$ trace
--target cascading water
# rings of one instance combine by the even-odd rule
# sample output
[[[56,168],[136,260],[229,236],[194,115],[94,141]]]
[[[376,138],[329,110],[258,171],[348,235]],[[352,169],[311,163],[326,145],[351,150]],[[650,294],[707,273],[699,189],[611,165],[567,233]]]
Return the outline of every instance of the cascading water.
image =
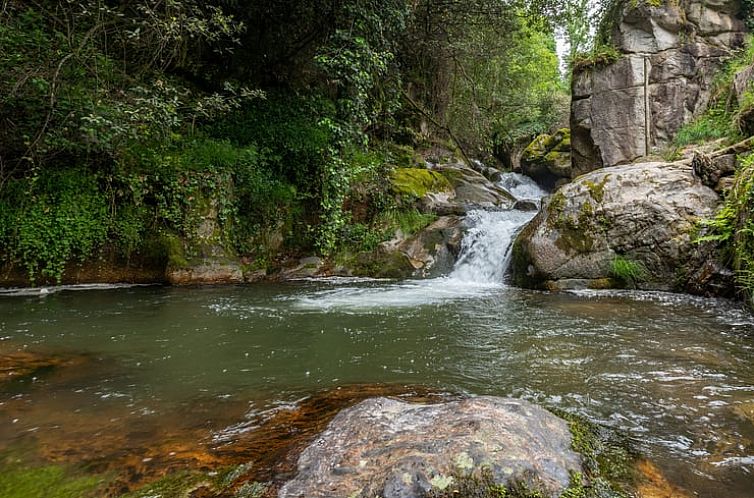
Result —
[[[344,309],[355,309],[393,307],[406,307],[439,302],[450,299],[467,298],[480,295],[504,285],[504,275],[507,268],[511,246],[518,231],[537,214],[533,211],[521,211],[512,209],[501,211],[474,210],[468,213],[465,221],[469,227],[464,237],[458,261],[449,275],[432,279],[406,281],[387,286],[382,284],[378,287],[342,286],[298,298],[298,305],[305,308],[324,309],[333,308]],[[525,200],[539,204],[546,193],[530,178],[514,173],[506,173],[499,182],[499,186],[507,191],[518,201]]]
[[[521,228],[533,218],[536,213],[516,210],[498,211],[489,211],[477,210],[468,213],[466,220],[470,227],[463,240],[461,253],[454,269],[446,279],[457,281],[498,284],[502,282],[507,267],[511,247],[515,236]],[[498,185],[507,191],[517,200],[533,201],[538,204],[546,194],[531,178],[515,173],[505,173]]]

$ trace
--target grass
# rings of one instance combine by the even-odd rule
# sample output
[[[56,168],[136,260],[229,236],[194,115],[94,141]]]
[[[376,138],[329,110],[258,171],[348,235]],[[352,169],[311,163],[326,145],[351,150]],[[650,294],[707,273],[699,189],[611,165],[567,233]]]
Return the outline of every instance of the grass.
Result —
[[[595,46],[590,52],[585,52],[574,55],[571,60],[571,64],[575,72],[579,72],[590,69],[606,66],[615,62],[622,56],[614,46],[604,44]]]
[[[642,263],[628,259],[622,256],[618,255],[611,261],[611,275],[616,278],[627,284],[636,286],[635,284],[646,280],[648,276],[648,272]]]

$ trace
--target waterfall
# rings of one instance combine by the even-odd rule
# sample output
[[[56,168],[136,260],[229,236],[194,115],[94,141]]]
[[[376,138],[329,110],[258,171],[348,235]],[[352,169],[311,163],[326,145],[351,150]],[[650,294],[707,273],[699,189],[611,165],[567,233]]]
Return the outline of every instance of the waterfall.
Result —
[[[410,280],[394,283],[365,283],[361,285],[346,285],[298,296],[296,306],[305,309],[329,309],[371,311],[379,312],[385,308],[409,307],[440,303],[448,300],[463,299],[485,295],[491,291],[504,287],[503,277],[508,265],[509,253],[515,237],[521,228],[535,216],[536,212],[515,210],[495,211],[476,210],[467,213],[466,222],[469,227],[463,239],[459,258],[452,272],[447,276],[424,280]],[[504,174],[498,185],[507,191],[517,200],[525,200],[539,203],[546,193],[527,177],[513,173]]]
[[[448,279],[463,282],[490,283],[500,283],[507,268],[511,249],[515,236],[521,228],[535,216],[535,212],[514,210],[500,211],[475,210],[468,213],[466,220],[470,226],[462,242],[462,249],[458,260]],[[546,194],[531,178],[515,173],[506,173],[499,182],[499,186],[507,191],[517,200],[525,200],[539,203]]]

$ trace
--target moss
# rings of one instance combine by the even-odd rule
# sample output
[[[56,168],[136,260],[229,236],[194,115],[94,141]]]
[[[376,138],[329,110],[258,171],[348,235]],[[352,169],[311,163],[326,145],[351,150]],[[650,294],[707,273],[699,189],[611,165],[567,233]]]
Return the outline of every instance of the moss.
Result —
[[[545,156],[552,148],[553,136],[548,134],[542,134],[535,138],[526,148],[522,154],[521,159],[523,161],[535,161]]]
[[[582,205],[579,216],[579,222],[582,224],[586,223],[594,214],[594,209],[592,205],[589,201],[585,201]]]
[[[527,147],[522,154],[521,158],[522,162],[536,164],[536,163],[549,164],[567,158],[570,151],[570,130],[567,128],[563,128],[552,134],[542,134],[535,138]]]
[[[81,476],[60,466],[47,466],[34,468],[4,468],[0,475],[0,495],[4,498],[83,498],[99,496],[98,490],[102,488],[106,481],[104,478],[96,476]]]
[[[574,72],[581,72],[610,65],[614,63],[620,59],[621,55],[616,48],[611,45],[605,44],[600,45],[596,45],[594,49],[590,52],[577,54],[572,58],[571,62]]]
[[[187,472],[177,472],[166,476],[159,480],[130,493],[121,496],[120,498],[183,498],[191,491],[195,489],[205,482],[209,485],[209,483],[204,475]]]
[[[605,188],[610,176],[609,174],[606,174],[600,182],[601,183],[595,183],[588,180],[584,180],[583,183],[589,191],[593,199],[599,203],[600,203],[604,200]]]
[[[186,256],[183,242],[177,235],[171,234],[167,234],[162,237],[161,238],[160,242],[162,245],[167,258],[168,265],[174,268],[185,268],[189,266],[189,262]]]
[[[424,169],[414,168],[397,168],[392,173],[391,178],[393,191],[398,195],[405,196],[411,198],[419,198],[423,197],[430,192],[439,192],[451,190],[451,185],[447,178],[441,173]]]
[[[572,474],[570,488],[561,496],[569,498],[593,497],[598,498],[624,498],[630,495],[637,482],[636,465],[640,457],[631,447],[627,438],[611,430],[590,422],[576,415],[556,409],[549,409],[568,422],[572,438],[571,448],[582,456],[584,475]]]
[[[563,227],[561,231],[560,235],[555,242],[556,247],[567,253],[585,253],[591,251],[594,246],[594,239],[591,235],[588,230],[580,229],[569,227]]]
[[[565,208],[566,202],[566,198],[561,189],[551,197],[547,207],[551,218],[557,218],[563,214]]]

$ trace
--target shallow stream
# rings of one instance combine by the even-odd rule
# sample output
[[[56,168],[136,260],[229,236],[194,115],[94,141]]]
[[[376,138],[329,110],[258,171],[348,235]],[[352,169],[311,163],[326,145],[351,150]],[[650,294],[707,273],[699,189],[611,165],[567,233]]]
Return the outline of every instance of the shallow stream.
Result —
[[[192,465],[208,468],[224,463],[222,449],[255,432],[267,417],[294,408],[321,391],[462,394],[518,396],[585,416],[629,434],[639,449],[655,461],[673,483],[700,497],[754,497],[754,319],[734,303],[676,295],[629,292],[538,293],[505,286],[501,273],[480,267],[470,270],[462,259],[453,274],[441,279],[402,282],[338,279],[215,288],[122,287],[79,290],[9,292],[0,296],[0,354],[34,352],[71,359],[67,368],[44,375],[36,374],[0,384],[0,452],[21,448],[48,462],[84,462],[94,471],[127,466],[134,476]],[[476,222],[478,241],[469,241],[463,254],[481,253],[498,262],[505,257],[506,243],[486,245],[492,231],[497,238],[521,225],[529,214],[513,213],[503,219],[484,220],[490,213],[480,213]],[[238,461],[258,455],[259,448],[248,448],[234,456]]]

